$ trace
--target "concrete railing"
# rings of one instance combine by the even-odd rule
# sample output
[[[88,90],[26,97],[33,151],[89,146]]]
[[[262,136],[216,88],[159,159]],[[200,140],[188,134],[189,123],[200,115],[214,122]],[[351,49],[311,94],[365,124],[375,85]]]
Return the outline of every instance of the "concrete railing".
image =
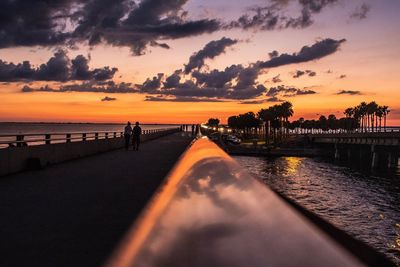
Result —
[[[36,169],[48,165],[92,155],[99,153],[121,148],[124,146],[124,138],[121,133],[114,133],[110,134],[105,132],[100,133],[89,133],[47,134],[40,135],[45,138],[38,138],[27,140],[18,136],[19,140],[12,141],[8,142],[17,144],[7,148],[0,149],[0,176],[18,172],[29,169]],[[180,128],[171,128],[169,129],[144,130],[141,139],[142,142],[154,139],[180,131]],[[42,142],[46,144],[42,145],[22,146],[20,142],[29,143],[30,142],[35,143]],[[81,137],[72,138],[72,136],[78,135]],[[52,143],[61,141],[63,143]],[[93,134],[93,138],[89,137]],[[56,137],[52,139],[51,136]],[[35,136],[39,136],[37,133]]]
[[[11,147],[17,147],[48,144],[76,142],[83,141],[114,138],[123,137],[123,132],[109,131],[99,131],[95,132],[85,132],[49,133],[41,133],[19,134],[0,134],[0,148]],[[151,134],[175,128],[171,128],[167,129],[154,129],[144,130],[141,132],[145,135],[147,134]]]

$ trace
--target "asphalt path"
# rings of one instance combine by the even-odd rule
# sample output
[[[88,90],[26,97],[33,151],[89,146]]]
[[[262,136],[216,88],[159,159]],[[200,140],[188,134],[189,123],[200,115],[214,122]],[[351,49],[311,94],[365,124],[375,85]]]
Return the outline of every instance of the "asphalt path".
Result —
[[[179,157],[190,143],[192,139],[187,133],[177,133],[141,144],[140,151],[126,151],[122,149],[59,164],[48,167],[44,170],[25,172],[0,178],[0,266],[101,266],[119,242],[173,166]]]

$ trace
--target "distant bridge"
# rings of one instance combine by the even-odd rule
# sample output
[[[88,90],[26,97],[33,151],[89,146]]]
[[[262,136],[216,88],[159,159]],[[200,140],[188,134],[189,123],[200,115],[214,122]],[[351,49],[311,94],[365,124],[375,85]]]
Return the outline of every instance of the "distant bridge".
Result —
[[[313,144],[325,144],[333,146],[335,159],[343,159],[350,160],[355,159],[362,160],[366,160],[371,163],[371,167],[384,166],[391,168],[398,165],[400,150],[400,132],[396,131],[391,132],[377,132],[355,133],[312,134],[307,136]]]

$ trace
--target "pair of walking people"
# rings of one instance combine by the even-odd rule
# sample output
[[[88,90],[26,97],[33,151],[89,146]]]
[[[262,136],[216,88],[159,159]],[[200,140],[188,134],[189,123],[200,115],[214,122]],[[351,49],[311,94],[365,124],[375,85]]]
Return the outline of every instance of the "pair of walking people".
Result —
[[[140,137],[142,133],[141,127],[139,126],[139,122],[136,122],[134,127],[132,129],[130,121],[129,121],[125,127],[124,131],[125,145],[125,149],[128,151],[131,138],[132,138],[133,151],[134,150],[139,150],[140,141]]]

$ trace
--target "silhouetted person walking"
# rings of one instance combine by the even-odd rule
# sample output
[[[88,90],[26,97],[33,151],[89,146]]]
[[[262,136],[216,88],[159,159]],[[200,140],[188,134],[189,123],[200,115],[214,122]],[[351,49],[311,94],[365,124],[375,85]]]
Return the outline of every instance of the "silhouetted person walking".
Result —
[[[140,125],[139,127],[139,122],[136,122],[134,127],[133,130],[132,145],[133,143],[133,150],[139,150],[140,140],[140,136],[142,132]]]
[[[124,129],[125,146],[126,151],[127,150],[129,149],[129,145],[132,132],[132,129],[131,124],[128,120],[128,122]]]

